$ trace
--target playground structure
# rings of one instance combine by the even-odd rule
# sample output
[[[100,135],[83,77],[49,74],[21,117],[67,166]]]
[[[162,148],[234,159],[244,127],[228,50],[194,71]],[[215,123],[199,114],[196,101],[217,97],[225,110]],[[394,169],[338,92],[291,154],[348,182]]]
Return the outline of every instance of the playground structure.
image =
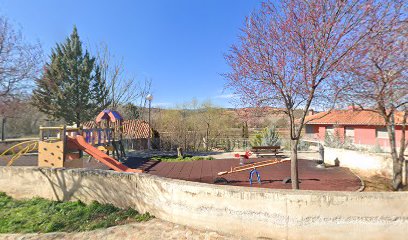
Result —
[[[83,157],[83,151],[89,155],[88,163],[92,158],[113,170],[123,172],[142,172],[142,170],[132,169],[124,165],[119,161],[126,156],[122,143],[121,124],[123,120],[118,112],[107,110],[103,110],[97,117],[95,122],[98,124],[99,128],[87,129],[63,126],[57,127],[40,127],[39,140],[20,143],[8,149],[0,155],[1,156],[12,155],[6,166],[10,166],[17,159],[26,153],[38,150],[38,167],[69,168],[80,168],[84,167],[86,161]],[[119,123],[119,131],[115,132],[110,126],[114,122]]]
[[[109,151],[112,151],[112,153],[117,159],[121,159],[127,156],[126,155],[122,142],[123,138],[123,119],[119,113],[115,111],[107,110],[103,110],[96,118],[95,122],[99,128],[98,137],[98,149],[109,154]],[[101,145],[101,133],[104,129],[108,130],[104,136],[105,144]],[[87,133],[87,140],[93,136],[90,131],[85,130]],[[116,129],[114,123],[118,123]]]
[[[249,160],[249,159],[252,154],[252,152],[251,151],[247,151],[244,153],[238,153],[234,154],[234,157],[240,159],[240,165],[244,165],[244,161],[245,159],[248,160]]]
[[[10,160],[8,161],[7,166],[11,166],[14,162],[16,160],[22,156],[30,152],[34,151],[38,149],[38,141],[36,140],[32,140],[28,141],[25,141],[17,144],[9,148],[2,153],[1,152],[0,157],[4,157],[10,155],[12,156]]]
[[[289,158],[284,158],[286,159],[275,159],[258,162],[239,166],[235,167],[230,167],[232,168],[228,171],[223,171],[218,173],[218,176],[226,175],[227,174],[231,174],[244,171],[250,170],[249,175],[249,182],[252,186],[252,178],[254,174],[256,174],[258,183],[261,183],[261,179],[260,174],[257,168],[261,168],[267,166],[276,164],[284,162],[290,160]]]
[[[280,146],[258,146],[244,152],[234,154],[234,157],[240,159],[240,166],[232,168],[228,171],[218,172],[218,176],[249,170],[249,182],[252,186],[252,179],[254,174],[256,175],[258,183],[261,183],[261,179],[259,171],[256,169],[263,167],[283,162],[289,160],[287,159],[279,160],[277,155],[280,149]],[[259,158],[261,153],[267,154],[271,153],[275,155],[275,159],[255,163],[251,163],[250,158],[251,155],[255,154]],[[224,182],[227,180],[223,178],[217,178],[214,182]],[[249,160],[248,164],[244,164],[244,160]]]

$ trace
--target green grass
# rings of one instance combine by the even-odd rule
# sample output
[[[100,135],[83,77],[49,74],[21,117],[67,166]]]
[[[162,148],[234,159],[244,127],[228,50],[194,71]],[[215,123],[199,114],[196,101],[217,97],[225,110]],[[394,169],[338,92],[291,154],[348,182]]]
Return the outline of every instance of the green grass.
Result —
[[[0,192],[0,233],[35,233],[39,232],[43,233],[60,231],[67,232],[85,231],[133,222],[147,221],[153,217],[148,214],[140,214],[135,210],[130,208],[126,209],[121,209],[109,204],[101,204],[97,202],[93,202],[87,205],[79,201],[71,202],[62,202],[52,201],[41,198],[35,198],[27,200],[15,200],[5,194]]]
[[[175,155],[173,156],[154,156],[150,158],[153,160],[155,160],[165,162],[182,162],[189,161],[206,160],[214,160],[214,158],[213,157],[195,156],[184,156],[183,158],[179,158],[179,157]]]

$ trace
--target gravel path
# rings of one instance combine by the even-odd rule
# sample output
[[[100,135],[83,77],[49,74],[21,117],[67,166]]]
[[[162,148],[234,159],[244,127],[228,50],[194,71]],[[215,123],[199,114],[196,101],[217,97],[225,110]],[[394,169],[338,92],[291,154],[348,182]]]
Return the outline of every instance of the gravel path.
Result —
[[[150,221],[111,227],[106,229],[102,229],[86,232],[62,233],[30,234],[0,234],[0,239],[9,240],[35,240],[39,239],[44,240],[55,240],[59,239],[70,240],[77,240],[81,239],[92,240],[114,240],[118,239],[123,240],[157,240],[161,239],[165,240],[170,239],[180,240],[184,239],[211,240],[221,240],[246,239],[234,236],[222,235],[216,232],[198,230],[175,224],[157,219],[152,219]]]

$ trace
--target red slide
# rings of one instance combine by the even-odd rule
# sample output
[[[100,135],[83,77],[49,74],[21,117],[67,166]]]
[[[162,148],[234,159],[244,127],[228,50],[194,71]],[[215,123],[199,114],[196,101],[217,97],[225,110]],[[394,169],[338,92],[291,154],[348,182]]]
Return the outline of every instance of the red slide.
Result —
[[[76,138],[68,137],[68,141],[73,144],[77,146],[79,150],[81,150],[92,156],[94,158],[107,166],[112,169],[119,172],[142,172],[142,170],[136,169],[132,169],[124,165],[115,159],[113,158],[101,151],[86,142],[83,136],[78,135]]]

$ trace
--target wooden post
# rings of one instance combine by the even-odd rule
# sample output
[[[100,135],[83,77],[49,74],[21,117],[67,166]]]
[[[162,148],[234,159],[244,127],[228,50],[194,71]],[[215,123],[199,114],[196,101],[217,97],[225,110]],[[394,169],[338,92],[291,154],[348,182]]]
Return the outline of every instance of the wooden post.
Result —
[[[67,146],[66,141],[67,137],[66,136],[66,125],[63,125],[61,130],[60,131],[60,140],[62,141],[63,147],[62,145],[63,153],[62,159],[63,163],[63,167],[65,165],[65,161],[66,149],[66,144]],[[82,158],[81,154],[80,155]]]
[[[43,133],[42,126],[40,126],[39,129],[40,129],[39,132],[39,140],[42,141],[43,137]]]
[[[1,140],[4,141],[5,139],[5,131],[6,117],[2,117],[2,128],[1,126],[2,130],[1,135]]]

